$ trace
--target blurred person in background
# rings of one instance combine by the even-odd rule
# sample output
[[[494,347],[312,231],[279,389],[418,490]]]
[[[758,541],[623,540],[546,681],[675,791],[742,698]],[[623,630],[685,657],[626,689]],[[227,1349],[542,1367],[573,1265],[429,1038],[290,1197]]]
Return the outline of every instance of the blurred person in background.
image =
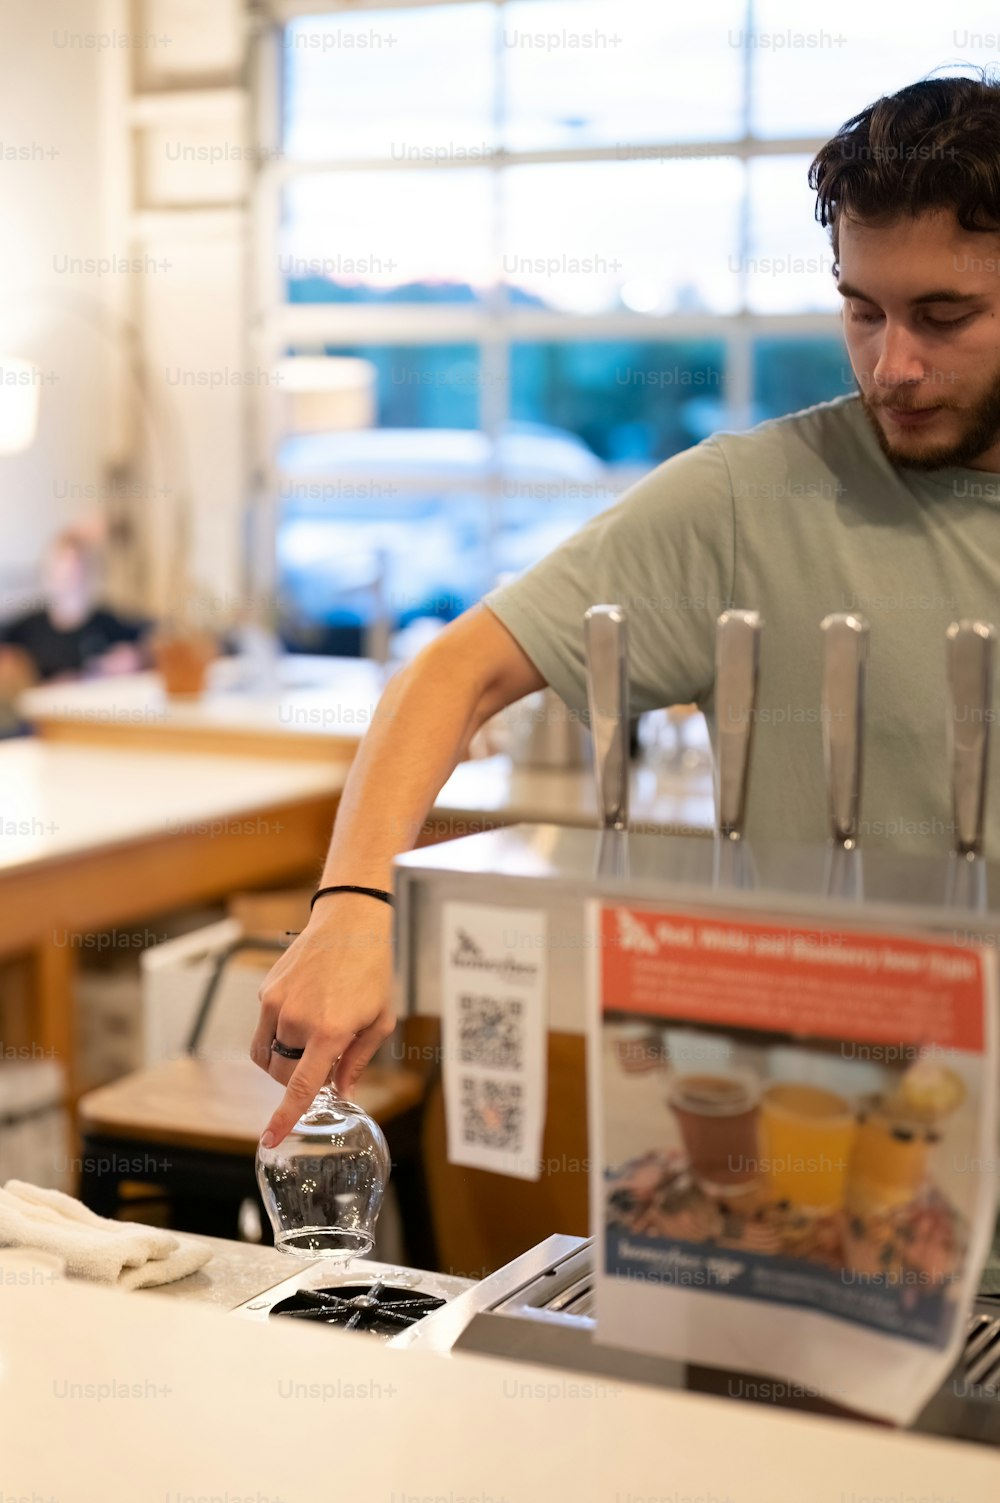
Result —
[[[48,547],[42,564],[42,606],[0,624],[0,702],[4,707],[0,728],[9,734],[15,723],[10,708],[22,689],[41,683],[134,672],[148,664],[145,640],[153,623],[121,614],[102,603],[102,559],[99,544],[81,531],[66,530],[57,535]]]

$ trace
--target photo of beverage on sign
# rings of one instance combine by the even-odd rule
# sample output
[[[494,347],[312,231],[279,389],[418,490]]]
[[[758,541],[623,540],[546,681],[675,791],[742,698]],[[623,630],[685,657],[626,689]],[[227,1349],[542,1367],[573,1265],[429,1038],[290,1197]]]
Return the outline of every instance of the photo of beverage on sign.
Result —
[[[602,910],[599,1135],[603,1173],[595,1214],[602,1220],[607,1275],[810,1309],[934,1347],[945,1344],[969,1261],[971,1231],[991,1166],[982,1162],[983,1034],[982,982],[977,957],[907,939],[849,935],[817,947],[806,934],[745,922],[733,926],[715,919],[648,919],[637,908]]]
[[[924,1297],[941,1298],[965,1254],[968,1206],[941,1185],[966,1152],[970,1129],[962,1109],[968,1094],[956,1064],[912,1049],[909,1064],[851,1060],[846,1047],[790,1047],[782,1040],[750,1044],[718,1031],[700,1037],[731,1065],[710,1070],[684,1063],[684,1046],[697,1047],[698,1035],[679,1037],[672,1060],[667,1028],[658,1078],[638,1111],[633,1083],[619,1066],[621,1024],[611,1015],[606,1018],[607,1052],[605,1098],[620,1156],[606,1169],[606,1227],[626,1233],[703,1244],[717,1249],[799,1260],[833,1272],[849,1285],[898,1290],[900,1304],[913,1310]]]

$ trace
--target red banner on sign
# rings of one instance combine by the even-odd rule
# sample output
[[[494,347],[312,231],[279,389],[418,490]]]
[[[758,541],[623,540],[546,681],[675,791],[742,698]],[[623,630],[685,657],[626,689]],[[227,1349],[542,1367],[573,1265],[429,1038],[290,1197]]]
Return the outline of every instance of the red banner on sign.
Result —
[[[899,936],[710,918],[673,911],[667,914],[611,904],[601,910],[602,992],[605,1012],[621,1011],[723,1026],[876,1043],[899,1043],[982,1052],[983,1045],[981,960],[976,950]]]

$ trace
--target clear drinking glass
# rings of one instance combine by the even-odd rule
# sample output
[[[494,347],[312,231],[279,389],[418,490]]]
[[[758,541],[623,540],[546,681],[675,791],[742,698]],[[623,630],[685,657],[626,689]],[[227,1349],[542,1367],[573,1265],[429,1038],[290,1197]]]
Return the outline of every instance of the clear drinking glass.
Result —
[[[339,1097],[331,1086],[325,1086],[285,1139],[272,1149],[258,1145],[256,1161],[257,1182],[274,1231],[275,1248],[303,1258],[343,1260],[366,1255],[374,1245],[374,1231],[390,1172],[390,1158],[386,1140],[377,1123],[358,1106]]]

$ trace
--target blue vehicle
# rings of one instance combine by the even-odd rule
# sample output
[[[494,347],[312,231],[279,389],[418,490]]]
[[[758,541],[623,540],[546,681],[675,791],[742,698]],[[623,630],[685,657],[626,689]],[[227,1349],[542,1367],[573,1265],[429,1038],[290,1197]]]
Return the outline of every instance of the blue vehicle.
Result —
[[[365,630],[380,616],[396,631],[423,617],[447,621],[461,614],[504,574],[519,572],[543,556],[594,514],[612,504],[620,490],[604,464],[576,435],[542,425],[510,424],[494,444],[481,431],[453,429],[378,429],[290,438],[282,446],[278,570],[286,641],[314,650],[361,651]]]

